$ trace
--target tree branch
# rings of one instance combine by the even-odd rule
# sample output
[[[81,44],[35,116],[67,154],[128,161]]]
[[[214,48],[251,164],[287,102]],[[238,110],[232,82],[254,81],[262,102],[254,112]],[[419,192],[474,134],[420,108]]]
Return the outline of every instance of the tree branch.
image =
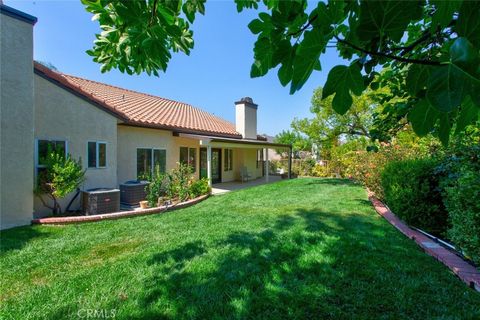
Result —
[[[318,18],[318,15],[314,15],[302,28],[295,32],[287,34],[287,36],[295,36],[303,32],[309,27],[310,27],[313,22]]]
[[[429,30],[426,30],[422,36],[408,46],[398,47],[391,48],[390,50],[395,51],[401,51],[400,55],[403,56],[407,53],[411,51],[417,46],[423,42],[431,38],[433,36],[432,35]]]
[[[343,39],[340,39],[338,36],[334,35],[334,36],[338,42],[346,45],[356,50],[369,55],[389,58],[394,60],[406,63],[426,65],[429,65],[438,66],[442,65],[440,62],[436,61],[423,60],[415,59],[411,59],[398,56],[385,53],[381,52],[377,52],[364,49],[358,46]]]
[[[157,10],[158,0],[154,0],[153,5],[152,11],[152,15],[150,21],[149,26],[152,26],[157,13],[156,12]]]

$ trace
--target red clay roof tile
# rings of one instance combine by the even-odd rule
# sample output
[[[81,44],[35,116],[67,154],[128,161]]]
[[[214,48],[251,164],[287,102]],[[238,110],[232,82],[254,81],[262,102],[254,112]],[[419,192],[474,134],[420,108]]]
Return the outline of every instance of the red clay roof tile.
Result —
[[[36,62],[34,63],[35,71],[48,78],[55,81],[79,94],[110,112],[115,114],[123,120],[126,124],[174,130],[184,131],[194,133],[216,135],[241,139],[241,135],[235,129],[234,124],[218,117],[198,108],[185,103],[175,101],[110,85],[65,74],[52,70]]]

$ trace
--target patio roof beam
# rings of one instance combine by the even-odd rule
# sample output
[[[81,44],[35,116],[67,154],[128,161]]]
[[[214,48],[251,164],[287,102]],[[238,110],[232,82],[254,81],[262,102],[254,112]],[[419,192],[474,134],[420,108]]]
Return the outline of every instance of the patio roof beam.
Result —
[[[286,149],[290,149],[292,145],[275,143],[265,141],[248,139],[222,138],[211,136],[204,135],[190,134],[179,133],[178,136],[188,138],[200,140],[202,144],[210,144],[215,147],[236,148],[252,148],[256,149],[265,148]]]

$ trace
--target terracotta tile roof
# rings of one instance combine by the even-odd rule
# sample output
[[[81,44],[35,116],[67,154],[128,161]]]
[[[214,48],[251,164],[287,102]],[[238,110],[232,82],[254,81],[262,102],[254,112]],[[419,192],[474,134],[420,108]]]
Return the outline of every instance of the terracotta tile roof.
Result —
[[[35,72],[54,81],[79,95],[120,118],[127,124],[145,127],[150,127],[182,132],[237,138],[241,139],[241,135],[235,129],[234,124],[191,105],[147,94],[121,88],[57,72],[35,62],[34,66]]]

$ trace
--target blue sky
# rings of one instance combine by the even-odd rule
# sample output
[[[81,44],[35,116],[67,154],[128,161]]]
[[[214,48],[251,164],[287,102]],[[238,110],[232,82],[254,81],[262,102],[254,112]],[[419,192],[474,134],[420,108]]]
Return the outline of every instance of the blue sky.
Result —
[[[334,66],[343,63],[334,50],[321,57],[322,71],[314,73],[302,89],[293,95],[289,95],[289,88],[280,86],[275,70],[262,78],[251,79],[249,75],[250,67],[253,60],[253,45],[256,38],[247,27],[248,23],[257,16],[257,12],[248,10],[238,14],[232,1],[208,1],[206,7],[206,15],[197,17],[193,26],[195,46],[189,57],[182,53],[174,54],[166,73],[158,77],[145,75],[131,76],[119,72],[115,70],[104,74],[100,73],[100,66],[92,61],[85,51],[91,48],[95,34],[98,30],[98,22],[92,22],[90,14],[84,10],[79,1],[19,1],[3,0],[5,4],[38,17],[38,21],[34,28],[34,59],[49,62],[62,72],[114,85],[192,104],[233,122],[234,118],[234,107],[233,102],[244,96],[251,96],[258,105],[258,132],[272,135],[289,128],[293,117],[308,117],[311,97],[314,89],[324,84],[329,70]]]

